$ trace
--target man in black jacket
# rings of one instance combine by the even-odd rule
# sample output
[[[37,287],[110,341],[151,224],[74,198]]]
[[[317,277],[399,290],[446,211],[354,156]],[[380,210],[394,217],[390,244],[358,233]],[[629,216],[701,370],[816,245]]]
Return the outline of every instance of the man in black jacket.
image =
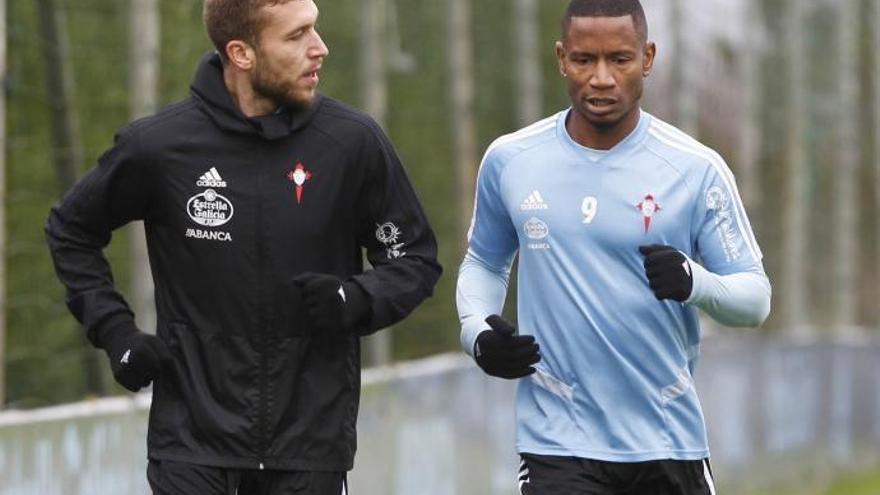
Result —
[[[430,294],[442,270],[436,260],[436,241],[394,149],[377,124],[368,117],[316,92],[319,70],[328,50],[316,30],[318,10],[313,0],[206,0],[203,19],[217,50],[201,61],[188,99],[120,130],[114,145],[50,213],[46,233],[59,277],[66,287],[68,307],[86,329],[90,341],[107,352],[116,381],[133,391],[154,383],[148,435],[148,480],[158,494],[298,493],[339,495],[353,463],[360,381],[359,338],[401,320]],[[156,295],[158,326],[155,337],[136,328],[131,310],[115,287],[103,250],[115,229],[138,218],[144,220]],[[363,248],[374,269],[363,271]]]

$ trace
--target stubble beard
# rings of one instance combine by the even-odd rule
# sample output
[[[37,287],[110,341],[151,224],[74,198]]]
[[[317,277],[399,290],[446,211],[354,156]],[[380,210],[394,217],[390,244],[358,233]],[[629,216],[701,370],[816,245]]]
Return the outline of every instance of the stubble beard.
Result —
[[[253,89],[256,94],[273,102],[276,107],[286,107],[295,111],[304,109],[310,106],[314,98],[314,91],[299,91],[294,82],[286,82],[271,71],[264,68],[263,64],[258,64],[255,71],[252,80],[252,85]]]

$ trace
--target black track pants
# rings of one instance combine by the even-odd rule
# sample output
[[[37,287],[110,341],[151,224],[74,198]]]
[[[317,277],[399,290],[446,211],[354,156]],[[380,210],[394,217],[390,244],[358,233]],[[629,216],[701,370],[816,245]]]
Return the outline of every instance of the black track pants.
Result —
[[[521,495],[716,495],[708,459],[693,461],[661,460],[635,463],[619,463],[569,457],[522,454],[518,480]]]
[[[340,495],[347,495],[346,476],[345,472],[303,471],[281,471],[229,469],[175,462],[150,460],[148,468],[147,476],[154,495]]]

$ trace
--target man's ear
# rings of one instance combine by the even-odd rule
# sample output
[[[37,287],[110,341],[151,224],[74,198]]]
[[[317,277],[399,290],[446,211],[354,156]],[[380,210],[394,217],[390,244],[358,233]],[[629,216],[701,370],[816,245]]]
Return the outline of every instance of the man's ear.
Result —
[[[227,43],[226,48],[226,57],[230,64],[241,70],[248,71],[254,67],[256,60],[256,55],[255,51],[249,44],[242,40],[232,40]]]
[[[656,55],[656,44],[650,41],[645,44],[643,56],[643,76],[648,77],[652,71],[654,62]]]
[[[558,68],[560,73],[563,77],[567,77],[567,71],[565,65],[565,52],[564,47],[562,41],[556,41],[555,46],[555,50],[558,64]]]

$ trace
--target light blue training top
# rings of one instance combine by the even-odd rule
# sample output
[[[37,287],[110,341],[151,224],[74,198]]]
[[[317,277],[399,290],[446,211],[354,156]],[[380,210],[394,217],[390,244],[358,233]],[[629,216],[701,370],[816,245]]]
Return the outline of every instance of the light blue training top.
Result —
[[[761,254],[740,199],[731,171],[717,153],[644,111],[635,130],[620,143],[608,151],[590,150],[573,141],[565,128],[567,110],[496,140],[487,150],[480,168],[468,253],[460,271],[457,294],[464,350],[472,354],[476,335],[489,327],[482,320],[489,314],[501,312],[513,257],[519,252],[518,285],[518,332],[534,335],[542,350],[537,373],[519,381],[516,406],[518,452],[571,456],[619,462],[638,462],[657,459],[697,460],[709,456],[705,422],[692,380],[699,354],[700,334],[697,305],[727,324],[759,325],[769,313],[769,286],[761,264]],[[666,244],[681,250],[694,264],[694,293],[686,303],[657,300],[648,285],[639,245]]]

